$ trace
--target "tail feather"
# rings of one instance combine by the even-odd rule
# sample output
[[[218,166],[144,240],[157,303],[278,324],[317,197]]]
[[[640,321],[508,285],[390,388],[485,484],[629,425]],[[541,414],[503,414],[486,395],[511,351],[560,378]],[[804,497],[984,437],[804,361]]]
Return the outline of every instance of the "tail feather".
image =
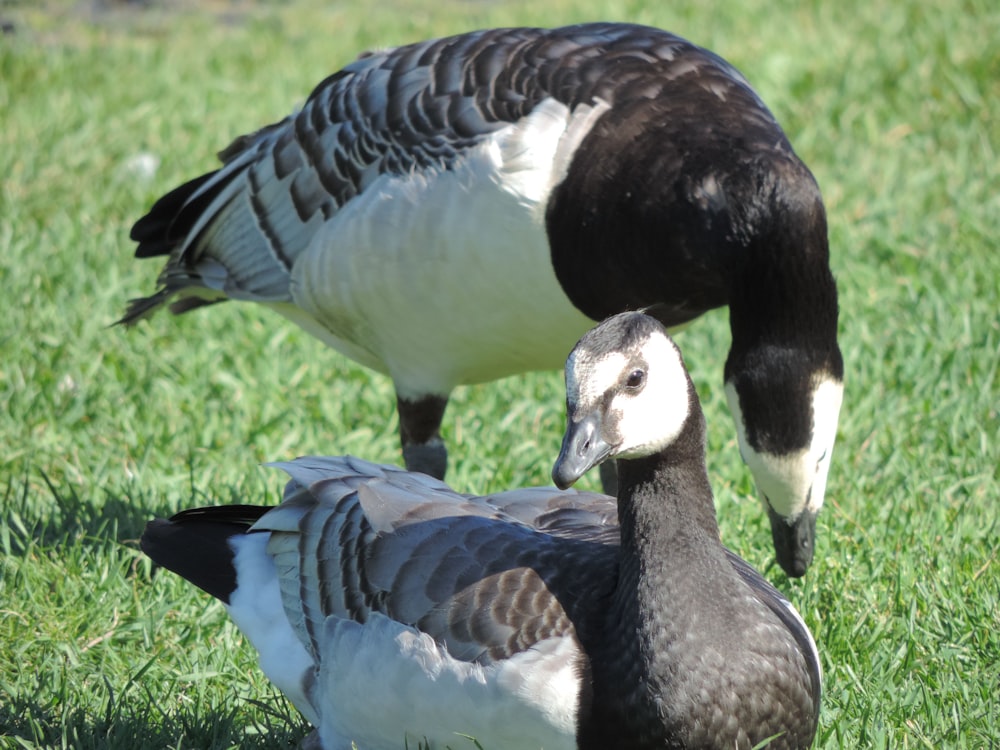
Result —
[[[148,524],[141,538],[141,548],[153,561],[179,575],[213,596],[228,604],[237,584],[236,570],[234,566],[234,551],[229,541],[233,536],[248,534],[250,527],[270,508],[244,505],[228,506],[187,510],[177,514],[168,520],[157,518]]]
[[[127,308],[123,316],[117,321],[115,325],[131,326],[148,317],[157,309],[168,301],[174,292],[167,289],[162,289],[148,297],[136,298],[129,301]]]
[[[189,181],[175,188],[156,201],[147,214],[138,220],[131,229],[130,238],[139,243],[135,253],[136,258],[146,258],[170,254],[179,242],[185,238],[190,227],[215,196],[218,188],[196,195],[206,183],[213,179],[219,172],[215,170]]]

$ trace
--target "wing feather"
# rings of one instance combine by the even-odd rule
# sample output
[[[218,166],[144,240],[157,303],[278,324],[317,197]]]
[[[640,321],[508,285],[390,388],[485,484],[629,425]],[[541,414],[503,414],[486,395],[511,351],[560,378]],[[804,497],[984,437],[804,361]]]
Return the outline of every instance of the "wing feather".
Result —
[[[775,126],[772,117],[741,75],[721,58],[663,30],[625,24],[588,24],[557,29],[492,29],[365,54],[318,85],[297,113],[235,141],[221,153],[222,168],[167,193],[133,228],[137,256],[170,255],[157,294],[132,302],[121,322],[132,323],[180,294],[173,311],[180,312],[223,297],[276,303],[291,300],[289,270],[320,233],[320,227],[383,174],[404,176],[425,170],[449,170],[477,145],[497,131],[532,114],[540,104],[553,99],[572,111],[588,106],[597,118],[617,103],[631,104],[658,97],[669,104],[663,115],[684,117],[684,96],[669,95],[674,81],[707,89],[723,98],[737,88],[757,106],[756,116]],[[576,122],[591,124],[591,118],[575,118]]]
[[[565,524],[570,503],[589,497],[575,492],[562,504],[557,490],[514,491],[484,498],[459,495],[436,479],[351,458],[333,459],[310,457],[279,465],[291,475],[283,503],[256,521],[254,531],[271,531],[268,551],[276,562],[283,603],[294,631],[317,660],[322,658],[323,623],[331,616],[363,622],[376,612],[408,625],[415,625],[443,645],[454,658],[484,664],[510,656],[546,638],[574,632],[570,615],[592,588],[580,579],[597,567],[617,564],[616,544],[586,542],[585,522],[604,518],[608,499],[598,495],[597,513],[582,511]],[[542,528],[534,528],[529,521],[543,517]],[[587,558],[586,565],[566,564]],[[545,532],[546,523],[557,533]]]

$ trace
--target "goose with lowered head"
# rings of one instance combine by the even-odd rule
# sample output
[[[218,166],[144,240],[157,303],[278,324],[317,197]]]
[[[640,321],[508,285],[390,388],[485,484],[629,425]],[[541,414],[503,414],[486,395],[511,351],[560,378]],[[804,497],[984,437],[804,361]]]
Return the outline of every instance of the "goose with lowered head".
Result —
[[[552,29],[518,28],[489,29],[365,54],[319,84],[296,114],[239,139],[222,153],[223,166],[165,194],[133,228],[137,257],[168,256],[154,295],[132,301],[122,321],[131,324],[167,304],[176,314],[228,298],[267,305],[350,358],[389,375],[395,384],[403,455],[408,468],[444,478],[448,455],[439,428],[453,388],[531,370],[556,369],[571,346],[596,321],[623,310],[645,309],[668,327],[681,326],[713,308],[729,305],[732,344],[723,371],[740,450],[768,510],[778,561],[789,575],[803,575],[813,558],[816,515],[823,504],[841,400],[843,368],[837,341],[837,289],[830,269],[826,217],[818,185],[761,99],[737,69],[713,53],[663,30],[629,24],[593,23]]]

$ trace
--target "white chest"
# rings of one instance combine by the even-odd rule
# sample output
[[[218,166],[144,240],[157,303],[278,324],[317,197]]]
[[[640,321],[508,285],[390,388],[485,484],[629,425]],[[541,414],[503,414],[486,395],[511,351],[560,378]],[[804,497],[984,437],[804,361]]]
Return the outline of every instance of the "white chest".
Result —
[[[353,741],[360,750],[393,750],[420,745],[435,750],[480,746],[492,750],[552,750],[576,748],[575,723],[579,686],[572,643],[567,639],[551,639],[498,665],[483,667],[452,659],[428,637],[378,614],[364,624],[329,617],[324,630],[325,646],[313,703],[323,707],[319,732],[326,750],[349,750]]]
[[[402,395],[449,391],[457,384],[485,381],[522,371],[559,368],[570,348],[593,323],[572,306],[561,289],[552,268],[544,219],[545,205],[552,188],[563,178],[570,154],[603,108],[598,106],[570,116],[565,106],[548,100],[523,121],[504,128],[469,151],[449,169],[424,170],[404,177],[381,175],[326,222],[292,269],[292,295],[296,305],[277,305],[276,309],[362,363],[390,374]]]

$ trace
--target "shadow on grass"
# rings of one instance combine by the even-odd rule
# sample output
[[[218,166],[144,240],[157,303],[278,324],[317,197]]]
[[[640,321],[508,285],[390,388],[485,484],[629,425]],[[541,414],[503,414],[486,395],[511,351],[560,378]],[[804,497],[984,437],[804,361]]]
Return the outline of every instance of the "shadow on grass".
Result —
[[[232,707],[207,704],[197,691],[177,694],[177,699],[164,706],[143,682],[152,659],[116,685],[104,677],[88,684],[73,684],[56,668],[54,682],[43,689],[28,675],[0,671],[0,748],[38,748],[61,747],[110,750],[122,748],[297,748],[309,729],[300,716],[283,701],[265,702],[238,698]],[[32,560],[42,555],[60,560],[65,556],[88,563],[90,557],[70,553],[71,548],[95,547],[104,561],[120,567],[126,578],[134,575],[135,554],[121,552],[125,548],[138,549],[138,539],[148,519],[171,514],[163,499],[125,489],[114,495],[97,487],[90,494],[65,482],[57,485],[38,469],[28,470],[0,485],[0,556]],[[136,653],[137,659],[149,659],[149,651]],[[32,670],[28,664],[13,669]],[[63,596],[61,589],[51,596]]]
[[[5,737],[13,742],[0,741],[0,746],[13,748],[56,747],[71,747],[78,750],[115,750],[119,749],[160,750],[171,748],[253,748],[264,750],[299,747],[310,728],[301,719],[257,702],[258,711],[251,717],[236,709],[228,713],[199,711],[197,706],[177,706],[169,714],[150,700],[117,702],[110,696],[105,703],[103,715],[95,715],[82,709],[66,706],[44,706],[31,699],[12,697],[0,703],[0,740]]]
[[[8,554],[23,555],[30,546],[50,548],[90,541],[100,544],[111,541],[137,548],[139,539],[147,523],[155,517],[170,517],[176,510],[161,498],[127,490],[121,494],[113,494],[96,486],[91,496],[82,498],[77,487],[66,484],[57,486],[44,471],[36,469],[10,478],[0,492],[0,529],[4,529],[3,547]],[[228,493],[220,492],[218,499],[197,496],[189,506],[223,504],[236,501],[240,493],[231,487]],[[37,489],[40,483],[47,489],[39,493]],[[40,500],[38,494],[49,495]]]

